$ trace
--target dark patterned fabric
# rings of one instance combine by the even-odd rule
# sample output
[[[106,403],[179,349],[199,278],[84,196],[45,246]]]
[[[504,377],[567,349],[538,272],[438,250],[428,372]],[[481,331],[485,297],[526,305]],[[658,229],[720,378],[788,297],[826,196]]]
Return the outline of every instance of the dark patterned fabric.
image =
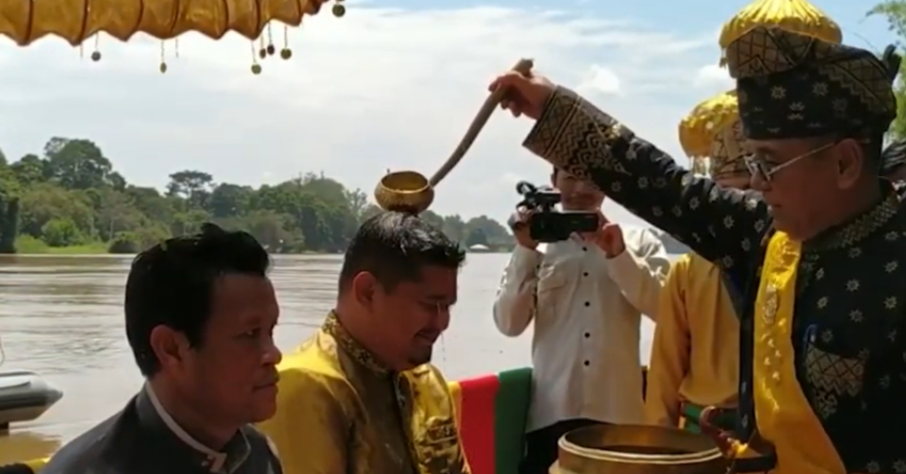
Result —
[[[212,461],[211,456],[189,445],[168,427],[155,408],[147,390],[143,389],[121,411],[67,443],[51,457],[50,461],[40,470],[42,474],[282,474],[283,470],[276,454],[267,438],[251,425],[245,425],[221,451],[227,456],[223,462]]]
[[[827,43],[811,37],[788,32],[780,29],[756,28],[744,35],[727,49],[727,60],[731,76],[737,79],[737,91],[741,118],[745,134],[750,139],[798,138],[838,134],[875,134],[884,132],[896,115],[896,104],[891,85],[899,69],[899,59],[891,47],[881,59],[868,51],[844,45]]]
[[[886,199],[865,215],[804,245],[798,280],[793,334],[798,381],[850,473],[906,473],[906,292],[906,211],[901,204],[904,189],[886,184]],[[562,169],[596,184],[613,199],[641,218],[662,229],[720,267],[742,295],[740,354],[740,408],[739,439],[747,440],[754,431],[756,422],[752,405],[752,314],[766,239],[771,233],[772,220],[768,207],[756,193],[718,187],[709,179],[698,177],[676,164],[673,159],[569,90],[559,87],[547,102],[543,114],[524,143],[527,148]]]
[[[883,151],[881,157],[881,168],[880,173],[882,176],[887,175],[893,172],[898,168],[906,164],[906,140],[898,140],[888,145]]]

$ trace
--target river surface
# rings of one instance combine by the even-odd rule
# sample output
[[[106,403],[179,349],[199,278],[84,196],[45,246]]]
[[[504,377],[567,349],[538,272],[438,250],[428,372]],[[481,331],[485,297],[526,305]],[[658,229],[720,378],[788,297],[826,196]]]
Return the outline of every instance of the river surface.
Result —
[[[122,305],[125,281],[131,257],[115,256],[17,256],[0,258],[0,336],[5,357],[2,369],[29,369],[38,373],[64,392],[63,398],[35,422],[14,425],[9,434],[0,435],[0,464],[48,455],[68,440],[117,411],[140,387],[142,380],[125,338]],[[454,307],[450,328],[438,343],[434,361],[451,380],[530,364],[530,331],[518,338],[506,338],[497,332],[492,319],[491,308],[501,273],[508,260],[507,254],[470,254],[460,277],[459,303]],[[341,256],[277,256],[271,273],[281,306],[281,318],[276,334],[279,348],[291,350],[314,332],[333,305]],[[653,326],[645,319],[640,353],[647,362]]]

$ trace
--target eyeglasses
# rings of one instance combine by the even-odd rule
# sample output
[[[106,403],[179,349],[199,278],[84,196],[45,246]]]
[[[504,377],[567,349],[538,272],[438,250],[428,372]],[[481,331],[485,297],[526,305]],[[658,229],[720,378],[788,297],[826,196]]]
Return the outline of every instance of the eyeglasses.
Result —
[[[834,141],[811,150],[801,155],[795,157],[783,163],[775,165],[767,162],[763,155],[756,153],[744,157],[745,164],[752,176],[756,176],[768,182],[770,182],[773,175],[786,168],[806,158],[831,148],[839,142]]]

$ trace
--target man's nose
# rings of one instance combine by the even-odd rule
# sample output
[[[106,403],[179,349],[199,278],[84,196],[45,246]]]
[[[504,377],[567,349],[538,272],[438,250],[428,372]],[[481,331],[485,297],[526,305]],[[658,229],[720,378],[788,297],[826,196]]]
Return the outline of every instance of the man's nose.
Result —
[[[263,363],[267,365],[278,365],[282,360],[282,353],[276,345],[273,338],[270,338],[264,351],[263,358]]]
[[[449,326],[451,317],[450,316],[450,308],[439,308],[435,322],[435,327],[438,331],[442,332],[446,330]]]
[[[756,191],[763,192],[768,189],[769,189],[770,185],[769,181],[760,173],[753,173],[750,177],[749,183],[751,188]]]

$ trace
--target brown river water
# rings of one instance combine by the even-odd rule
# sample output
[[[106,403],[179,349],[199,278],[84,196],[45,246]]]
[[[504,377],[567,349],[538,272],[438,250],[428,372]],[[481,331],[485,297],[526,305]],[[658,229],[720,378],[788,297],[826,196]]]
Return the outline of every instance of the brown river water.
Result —
[[[117,411],[140,387],[142,379],[134,363],[125,337],[122,309],[123,289],[131,257],[115,256],[0,256],[0,339],[5,359],[0,369],[26,369],[34,371],[64,392],[63,398],[38,420],[13,426],[8,434],[0,434],[0,464],[44,456],[56,450],[61,444]],[[507,254],[470,254],[461,275],[459,301],[454,310],[450,328],[438,343],[434,361],[451,380],[530,364],[530,333],[513,339],[499,335],[493,323],[491,309],[502,271],[508,260]],[[341,256],[276,256],[271,276],[277,289],[282,313],[276,336],[280,349],[291,350],[315,331],[333,304]],[[652,325],[646,320],[641,352],[645,361],[649,350]]]

